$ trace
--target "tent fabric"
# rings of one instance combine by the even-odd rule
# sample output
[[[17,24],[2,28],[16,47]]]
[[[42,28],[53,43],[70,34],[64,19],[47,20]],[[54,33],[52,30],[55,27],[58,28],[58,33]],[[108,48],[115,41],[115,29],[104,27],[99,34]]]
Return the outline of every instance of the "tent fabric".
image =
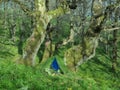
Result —
[[[54,58],[53,62],[51,64],[51,68],[56,71],[57,71],[61,68],[59,66],[56,58]]]
[[[68,72],[69,71],[67,67],[65,66],[64,61],[65,60],[63,60],[58,56],[53,56],[49,58],[47,58],[49,59],[44,62],[42,62],[40,68],[41,66],[41,70],[43,70],[48,73],[49,75],[56,74],[64,74]],[[45,69],[43,69],[43,68],[44,68]]]

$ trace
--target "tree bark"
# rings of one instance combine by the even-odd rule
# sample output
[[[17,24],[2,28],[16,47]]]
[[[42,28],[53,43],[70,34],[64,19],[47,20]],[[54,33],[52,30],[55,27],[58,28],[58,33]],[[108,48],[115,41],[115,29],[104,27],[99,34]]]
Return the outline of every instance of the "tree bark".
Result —
[[[103,29],[102,27],[104,23],[105,22],[108,15],[111,11],[111,10],[114,11],[115,9],[115,7],[119,6],[119,3],[114,4],[110,5],[108,5],[104,11],[104,14],[102,10],[103,10],[103,9],[101,5],[102,5],[101,1],[99,4],[99,0],[95,0],[93,6],[93,11],[92,15],[93,14],[90,24],[89,28],[84,37],[84,52],[83,54],[83,49],[82,45],[80,45],[74,46],[70,48],[65,52],[64,56],[64,60],[65,64],[70,70],[75,71],[79,65],[80,65],[86,61],[91,59],[91,58],[95,56],[95,52],[98,45],[98,41],[99,37],[100,34]],[[113,61],[116,63],[116,60]],[[113,65],[116,67],[116,64]],[[96,6],[97,4],[98,8]],[[115,56],[116,58],[116,55]]]
[[[101,32],[102,28],[101,28],[104,21],[106,17],[106,11],[105,14],[101,14],[101,16],[99,11],[101,11],[102,7],[101,8],[93,8],[93,12],[94,10],[95,9],[95,13],[94,11],[93,16],[90,23],[89,29],[86,33],[84,37],[84,43],[81,44],[83,45],[80,45],[74,46],[69,49],[65,52],[64,58],[65,64],[70,70],[75,71],[79,65],[80,65],[84,62],[90,59],[95,56],[95,52],[98,45],[98,41],[100,32]],[[95,7],[94,4],[93,7]]]
[[[115,73],[116,72],[117,64],[117,30],[116,30],[114,31],[113,32],[113,49],[112,62],[112,69]]]
[[[113,72],[116,72],[117,70],[117,56],[118,58],[117,51],[117,32],[118,34],[117,30],[114,30],[113,33],[113,50],[112,63],[112,68]],[[117,22],[119,18],[118,19],[119,14],[117,13],[117,9],[120,9],[118,8],[117,7],[115,14],[115,24]],[[117,4],[119,1],[117,0]]]
[[[35,64],[35,58],[40,47],[44,40],[45,39],[47,26],[51,19],[59,16],[63,14],[64,14],[69,11],[67,8],[64,8],[60,7],[54,10],[50,11],[47,12],[46,9],[45,0],[35,0],[35,4],[36,12],[35,12],[32,14],[35,20],[35,26],[32,34],[28,39],[26,43],[24,50],[23,48],[23,53],[22,58],[21,56],[19,60],[21,63],[21,61],[25,63],[23,64],[34,66]],[[23,10],[25,10],[23,6],[24,5],[20,3],[20,5],[22,5]],[[16,0],[15,0],[16,2],[18,1]]]

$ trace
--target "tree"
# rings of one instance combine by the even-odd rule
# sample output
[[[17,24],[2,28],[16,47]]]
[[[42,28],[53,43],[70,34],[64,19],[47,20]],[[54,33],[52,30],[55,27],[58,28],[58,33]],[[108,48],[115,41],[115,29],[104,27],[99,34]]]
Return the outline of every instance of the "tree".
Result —
[[[51,11],[48,11],[47,13],[46,8],[45,0],[35,0],[35,11],[31,12],[30,11],[30,10],[25,7],[23,3],[18,0],[12,0],[16,3],[20,5],[20,6],[23,10],[24,11],[25,11],[27,15],[32,15],[34,17],[35,25],[32,35],[28,38],[24,49],[23,54],[21,58],[19,60],[23,62],[27,65],[34,65],[35,63],[35,58],[38,51],[38,50],[43,42],[45,38],[46,34],[46,30],[47,26],[51,19],[59,16],[66,13],[67,11],[68,13],[68,8],[65,7],[66,5],[66,2],[64,0],[62,1],[62,5],[64,6],[64,9],[62,6],[56,9]]]
[[[115,30],[114,32],[113,30],[113,48],[112,52],[113,50],[112,61],[112,69],[115,73],[117,70],[116,71],[117,68],[117,59],[118,57],[117,50],[118,52],[117,47],[117,32],[119,32]],[[117,23],[117,22],[119,18],[118,19],[119,15],[119,7],[116,8],[114,14],[115,12],[115,15],[114,20],[115,18],[114,22]],[[120,1],[118,0],[115,2],[119,3]],[[113,27],[115,27],[114,25]]]
[[[22,10],[26,13],[26,15],[30,16],[35,20],[32,20],[33,25],[34,23],[33,31],[31,35],[27,40],[24,47],[22,56],[19,59],[20,62],[22,62],[27,65],[31,65],[34,66],[35,64],[35,58],[37,54],[39,49],[43,43],[47,34],[47,29],[51,20],[52,19],[59,16],[69,12],[69,9],[76,9],[78,0],[73,0],[69,2],[65,2],[67,1],[65,0],[59,0],[60,4],[60,5],[57,9],[51,10],[46,10],[46,7],[47,9],[49,5],[45,5],[48,3],[48,0],[36,0],[34,1],[34,5],[35,9],[32,10],[30,9],[25,5],[24,5],[22,0],[11,0],[14,2],[19,5]],[[110,10],[115,10],[115,7],[119,5],[117,4],[113,4],[108,6],[104,9],[102,5],[102,1],[100,0],[93,0],[92,3],[91,9],[92,11],[90,23],[88,30],[85,32],[83,31],[85,26],[85,23],[82,24],[82,32],[84,32],[84,36],[82,39],[82,45],[80,44],[75,45],[71,46],[68,50],[67,49],[64,56],[66,65],[67,66],[72,70],[76,70],[79,65],[95,56],[95,52],[98,44],[98,41],[101,31],[105,30],[104,29],[103,27],[106,20],[108,14]],[[63,41],[62,45],[64,45],[70,42],[71,42],[71,35],[74,33],[72,32],[70,36],[69,35],[70,39],[69,38],[67,42],[67,39],[65,40],[66,42]],[[84,4],[82,10],[83,9],[87,9],[84,6],[87,2],[86,0],[84,1],[78,1],[81,2]],[[82,15],[84,16],[85,14],[84,10]],[[75,26],[74,25],[71,29],[75,28]],[[84,20],[85,16],[84,18],[80,21]],[[73,38],[75,36],[72,36],[72,40]],[[6,0],[4,1],[8,1],[10,0]],[[0,0],[1,3],[2,0]],[[116,30],[115,28],[114,30]],[[67,0],[68,1],[70,0]],[[69,5],[69,8],[68,7]]]
[[[103,27],[109,12],[111,12],[111,8],[113,12],[114,11],[117,5],[118,7],[118,4],[115,4],[109,5],[105,8],[107,9],[103,9],[101,0],[94,0],[92,8],[93,11],[92,12],[93,16],[91,17],[91,21],[88,29],[86,33],[85,34],[84,38],[83,45],[80,44],[72,47],[70,48],[65,52],[64,59],[66,66],[70,68],[71,70],[76,71],[77,67],[79,67],[79,65],[80,65],[84,62],[91,59],[91,58],[95,56],[95,52],[98,45],[98,39],[99,41],[101,31],[105,30],[104,29]],[[117,29],[113,29],[111,30],[115,30]],[[82,47],[83,46],[85,47]]]

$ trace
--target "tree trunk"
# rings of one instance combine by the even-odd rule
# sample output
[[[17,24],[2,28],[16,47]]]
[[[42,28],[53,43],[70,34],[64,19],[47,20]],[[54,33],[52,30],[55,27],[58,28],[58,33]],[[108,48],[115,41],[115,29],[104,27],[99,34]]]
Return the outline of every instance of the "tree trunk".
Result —
[[[98,11],[101,11],[102,7],[97,9],[97,7],[96,9],[94,5],[93,4],[94,9],[93,7],[93,12],[95,8],[95,13],[94,11],[93,16],[90,23],[89,29],[86,33],[84,37],[84,43],[81,44],[83,45],[80,45],[74,46],[69,49],[65,52],[64,58],[65,64],[70,70],[75,71],[79,65],[80,65],[84,62],[90,59],[95,56],[95,52],[98,45],[98,41],[100,32],[101,32],[102,28],[101,28],[104,21],[106,17],[106,15],[103,15],[97,16],[101,13]]]
[[[117,64],[117,30],[113,31],[113,40],[114,38],[113,43],[113,50],[112,63],[112,69],[115,73],[116,72]]]
[[[18,49],[18,54],[22,55],[23,53],[23,46],[25,39],[25,28],[26,26],[23,20],[21,25],[21,23],[19,23],[19,36]]]
[[[52,43],[52,34],[53,28],[51,22],[49,22],[46,29],[46,38],[47,36],[45,43],[45,47],[44,52],[42,58],[43,56],[42,61],[43,62],[45,62],[48,58],[52,56],[53,54],[54,47]],[[56,7],[56,0],[50,1],[51,0],[46,0],[46,11],[54,10]]]
[[[117,56],[118,58],[117,51],[117,33],[118,33],[116,29],[114,32],[113,30],[113,50],[112,63],[112,69],[115,73],[116,72],[117,66]],[[115,15],[115,24],[117,22],[119,18],[118,17],[119,15],[116,10]],[[117,8],[118,10],[120,9],[118,8]],[[117,2],[119,2],[118,0]]]
[[[25,47],[23,51],[23,54],[19,61],[21,62],[21,61],[25,63],[27,65],[29,65],[34,66],[35,64],[35,58],[40,47],[44,40],[45,39],[47,26],[51,19],[59,16],[64,14],[69,11],[67,8],[64,8],[60,7],[57,9],[50,11],[46,11],[46,9],[45,0],[35,0],[35,4],[36,12],[33,13],[33,16],[35,20],[35,26],[32,34],[28,39],[26,43]],[[23,5],[18,1],[16,0],[15,1],[19,3],[17,4]],[[20,7],[24,10],[26,10],[23,7],[23,6]]]
[[[40,0],[42,1],[36,0],[35,2],[35,6],[37,11],[37,15],[36,13],[34,17],[35,21],[34,23],[36,24],[35,26],[32,34],[28,39],[26,43],[25,47],[23,51],[23,56],[19,59],[22,60],[26,65],[30,65],[34,66],[35,64],[35,58],[40,47],[44,40],[46,32],[46,27],[48,23],[48,19],[47,21],[45,17],[47,15],[44,15],[45,11],[45,0]],[[40,11],[41,13],[41,14],[39,13]]]
[[[37,53],[39,49],[41,44],[43,43],[45,36],[45,30],[43,29],[41,29],[41,32],[39,32],[36,30],[35,29],[33,33],[27,41],[26,46],[24,50],[23,57],[23,61],[24,59],[25,64],[30,65],[34,65],[35,63],[35,58]]]

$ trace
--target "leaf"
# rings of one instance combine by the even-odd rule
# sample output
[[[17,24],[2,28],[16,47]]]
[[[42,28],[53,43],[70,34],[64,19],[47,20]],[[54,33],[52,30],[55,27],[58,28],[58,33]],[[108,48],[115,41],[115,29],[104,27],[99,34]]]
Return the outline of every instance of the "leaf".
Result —
[[[17,90],[28,90],[28,86],[25,86],[19,89]]]

